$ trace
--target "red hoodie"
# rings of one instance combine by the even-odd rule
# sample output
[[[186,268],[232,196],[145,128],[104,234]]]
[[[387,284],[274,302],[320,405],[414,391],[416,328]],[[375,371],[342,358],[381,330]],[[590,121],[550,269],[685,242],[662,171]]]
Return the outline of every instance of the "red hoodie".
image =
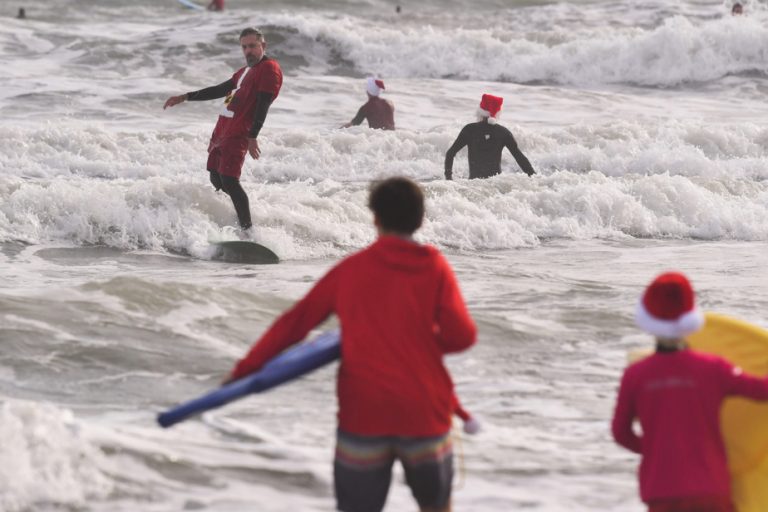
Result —
[[[453,385],[443,361],[443,354],[462,351],[475,343],[476,327],[467,310],[451,267],[437,249],[393,236],[382,236],[369,247],[344,259],[324,276],[297,304],[278,319],[235,367],[232,377],[239,378],[255,371],[285,348],[305,338],[309,331],[334,313],[339,317],[342,335],[342,353],[338,376],[339,426],[342,431],[358,435],[429,436],[443,435],[450,430],[454,404]]]
[[[626,370],[622,380],[612,425],[613,436],[616,442],[628,449],[642,455],[639,473],[641,499],[645,502],[662,499],[696,497],[730,497],[730,483],[725,448],[720,429],[719,414],[723,400],[728,396],[738,395],[757,400],[768,400],[768,380],[747,375],[721,358],[686,350],[671,353],[657,353],[631,366]],[[635,418],[639,419],[643,436],[635,435],[631,425]]]

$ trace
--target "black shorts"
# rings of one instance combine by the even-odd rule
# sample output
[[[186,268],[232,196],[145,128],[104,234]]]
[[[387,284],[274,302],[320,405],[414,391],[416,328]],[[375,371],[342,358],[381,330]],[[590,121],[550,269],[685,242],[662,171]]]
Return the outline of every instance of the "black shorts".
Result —
[[[344,512],[380,512],[384,507],[391,481],[394,459],[399,459],[404,469],[406,481],[420,508],[442,509],[450,503],[453,475],[453,456],[450,434],[433,437],[360,436],[346,433],[338,430],[334,464],[334,475],[337,510]]]

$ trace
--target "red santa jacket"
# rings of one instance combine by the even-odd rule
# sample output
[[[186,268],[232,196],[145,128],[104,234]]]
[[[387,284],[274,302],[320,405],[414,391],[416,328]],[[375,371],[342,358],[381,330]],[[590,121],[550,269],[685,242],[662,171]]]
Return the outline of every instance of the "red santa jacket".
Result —
[[[768,400],[768,380],[747,375],[721,358],[685,350],[671,353],[657,353],[631,366],[626,370],[622,380],[612,425],[613,436],[620,445],[642,455],[639,473],[641,499],[646,502],[659,499],[695,497],[730,497],[730,483],[725,448],[720,429],[719,415],[723,400],[728,396],[737,395],[759,400]],[[635,418],[639,419],[643,436],[639,436],[632,430],[632,423]]]

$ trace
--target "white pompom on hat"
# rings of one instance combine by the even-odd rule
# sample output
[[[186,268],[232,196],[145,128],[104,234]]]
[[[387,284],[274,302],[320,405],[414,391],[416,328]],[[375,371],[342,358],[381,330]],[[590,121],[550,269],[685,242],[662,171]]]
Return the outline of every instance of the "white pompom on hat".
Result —
[[[483,94],[481,100],[477,113],[480,118],[488,118],[488,122],[491,124],[495,124],[500,114],[503,102],[503,98],[487,94]]]
[[[636,308],[635,317],[636,324],[646,332],[657,337],[674,339],[683,337],[701,329],[705,322],[704,316],[695,304],[695,294],[689,281],[683,274],[676,272],[668,272],[658,276],[646,289]]]
[[[368,77],[366,83],[366,89],[367,93],[374,97],[378,97],[385,88],[384,82],[382,80],[372,77]]]
[[[481,430],[481,426],[480,422],[466,411],[457,400],[455,407],[455,413],[458,417],[462,419],[463,423],[463,429],[465,433],[472,435],[477,434]]]

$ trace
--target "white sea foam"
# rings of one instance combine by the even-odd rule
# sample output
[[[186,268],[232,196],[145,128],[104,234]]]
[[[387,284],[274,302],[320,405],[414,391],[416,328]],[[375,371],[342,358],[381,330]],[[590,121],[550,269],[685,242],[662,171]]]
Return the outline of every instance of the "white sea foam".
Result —
[[[423,182],[429,198],[428,221],[421,235],[429,242],[470,250],[499,249],[536,245],[543,239],[559,238],[576,240],[621,237],[768,240],[766,201],[765,130],[755,125],[713,126],[694,121],[671,121],[663,124],[619,121],[597,127],[577,124],[559,129],[514,128],[520,143],[540,173],[531,179],[520,173],[510,155],[505,156],[504,175],[485,181],[442,182],[442,157],[458,128],[440,127],[425,133],[407,130],[385,133],[363,129],[323,131],[289,129],[274,131],[264,142],[268,157],[247,165],[243,183],[249,192],[258,238],[287,259],[332,256],[365,244],[372,238],[364,197],[370,180],[401,173]],[[235,222],[229,197],[214,193],[202,168],[206,133],[173,135],[155,131],[117,134],[106,128],[51,125],[41,129],[3,128],[2,146],[8,151],[9,173],[0,182],[0,239],[67,243],[190,253],[204,258],[209,241],[230,238],[225,228]],[[466,158],[462,152],[455,162],[455,177],[466,176]]]
[[[190,82],[212,73],[223,72],[240,59],[230,52],[238,31],[232,27],[254,22],[265,27],[275,42],[270,47],[289,73],[324,75],[340,70],[358,75],[376,73],[388,78],[437,78],[586,85],[611,84],[669,87],[687,83],[705,83],[736,74],[755,73],[764,75],[768,69],[768,30],[764,23],[768,16],[761,8],[744,17],[685,14],[685,9],[673,10],[660,19],[644,19],[652,9],[632,9],[620,15],[609,10],[606,15],[616,17],[613,23],[605,23],[606,6],[548,6],[517,10],[514,17],[502,11],[465,13],[458,27],[454,17],[422,12],[395,20],[389,17],[305,11],[259,11],[254,18],[237,11],[217,17],[169,16],[177,22],[169,31],[163,20],[151,21],[143,11],[127,15],[117,31],[113,22],[85,20],[60,25],[34,21],[37,31],[17,22],[0,31],[0,44],[6,49],[4,76],[14,80],[4,95],[69,91],[77,112],[119,102],[127,89],[138,94],[163,80],[169,83],[180,78]],[[91,76],[87,83],[72,82],[86,68]],[[46,83],[45,76],[56,75],[56,83]],[[32,75],[38,80],[24,83]]]
[[[113,488],[113,482],[107,472],[109,465],[104,455],[92,444],[80,434],[79,427],[71,412],[49,404],[5,399],[0,406],[0,436],[4,440],[0,445],[0,509],[9,512],[37,509],[50,505],[69,507],[83,507],[91,500],[107,497]]]
[[[404,25],[398,24],[381,26],[376,22],[350,17],[281,15],[267,18],[270,24],[295,30],[303,37],[320,42],[321,48],[308,58],[322,58],[330,51],[351,64],[358,73],[378,73],[386,77],[417,77],[526,82],[547,82],[584,85],[589,84],[628,83],[646,86],[672,86],[685,82],[706,82],[732,74],[756,71],[763,72],[768,68],[768,55],[764,50],[768,41],[768,32],[761,20],[754,18],[727,18],[697,22],[678,16],[664,20],[660,26],[651,28],[605,27],[573,31],[570,27],[560,28],[555,24],[547,31],[530,34],[507,25],[508,21],[492,21],[490,25],[479,28]]]

